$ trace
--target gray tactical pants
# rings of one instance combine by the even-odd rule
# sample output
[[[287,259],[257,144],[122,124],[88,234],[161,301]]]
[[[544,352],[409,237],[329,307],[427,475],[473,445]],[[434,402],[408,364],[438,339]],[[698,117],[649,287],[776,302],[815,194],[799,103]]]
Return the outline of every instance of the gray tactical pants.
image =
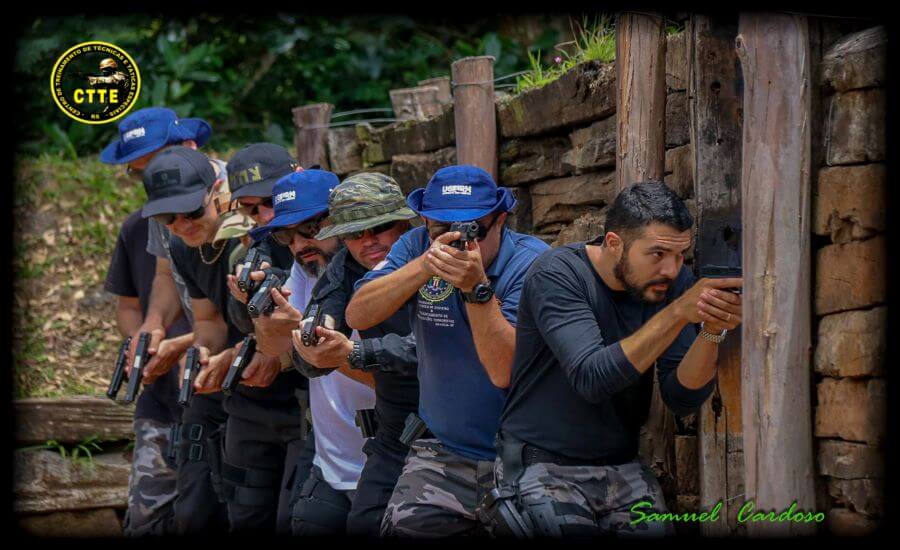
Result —
[[[551,463],[538,463],[527,466],[518,482],[518,494],[534,519],[538,514],[543,519],[534,521],[538,536],[551,537],[586,537],[610,535],[622,537],[659,537],[676,534],[671,522],[642,522],[632,525],[632,521],[641,516],[631,512],[632,506],[643,501],[650,502],[650,506],[638,508],[645,514],[668,512],[659,483],[652,471],[637,460],[623,464],[604,466],[561,466]],[[503,480],[503,464],[498,458],[495,463],[495,476],[498,482]]]
[[[124,534],[128,537],[136,537],[146,535],[162,535],[174,533],[174,505],[176,494],[176,474],[175,465],[168,460],[171,424],[148,419],[134,419],[135,442],[132,465],[129,480],[128,506],[123,525]]]
[[[478,461],[464,457],[450,451],[436,439],[419,439],[412,443],[406,462],[389,501],[382,521],[381,536],[436,537],[459,535],[482,535],[486,533],[475,515],[475,509],[487,493],[494,487],[493,461]]]

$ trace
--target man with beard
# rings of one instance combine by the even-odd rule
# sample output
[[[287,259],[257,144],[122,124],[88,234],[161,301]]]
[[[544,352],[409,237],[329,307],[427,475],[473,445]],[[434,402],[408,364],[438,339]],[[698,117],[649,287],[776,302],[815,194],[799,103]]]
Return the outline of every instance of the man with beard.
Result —
[[[514,353],[516,314],[522,282],[529,266],[548,246],[537,238],[504,228],[507,213],[517,204],[508,189],[498,187],[489,173],[477,167],[464,165],[440,168],[424,188],[411,192],[406,204],[425,219],[426,226],[407,231],[393,246],[383,265],[367,273],[357,284],[357,290],[346,310],[346,324],[359,330],[369,329],[409,304],[415,336],[420,389],[419,420],[412,416],[411,422],[423,423],[431,433],[419,429],[384,515],[381,534],[429,537],[479,533],[483,529],[474,513],[481,496],[493,486],[494,441],[506,392]],[[450,231],[452,222],[474,222],[479,226],[461,250],[450,245],[462,237],[461,231]]]
[[[624,189],[608,209],[605,232],[594,241],[563,246],[543,254],[529,269],[522,292],[513,374],[497,440],[498,456],[495,473],[500,491],[498,501],[487,506],[485,520],[500,534],[509,534],[507,528],[524,525],[538,536],[588,536],[606,534],[634,536],[658,536],[673,532],[670,522],[631,523],[635,504],[646,514],[667,512],[657,479],[637,458],[639,430],[648,415],[654,364],[663,401],[678,416],[696,412],[714,389],[718,343],[741,322],[741,297],[727,290],[742,286],[740,278],[695,280],[683,263],[683,253],[691,246],[692,219],[681,199],[663,182],[645,182]],[[516,508],[519,521],[504,522],[497,510],[509,510]],[[698,339],[694,323],[702,323]]]
[[[297,389],[306,389],[307,381],[301,374],[291,369],[276,374],[271,384],[251,387],[244,380],[225,400],[225,409],[228,414],[223,461],[223,489],[232,531],[257,530],[290,534],[290,506],[295,486],[308,475],[314,450],[311,441],[306,446],[301,419],[305,413],[295,393]],[[269,143],[255,143],[245,147],[234,154],[228,164],[231,198],[241,205],[238,212],[250,216],[259,228],[266,226],[273,218],[272,189],[279,179],[298,170],[299,166],[284,147]],[[234,275],[228,275],[228,285],[232,295],[228,299],[228,319],[245,333],[254,332],[254,326],[246,310],[247,294],[239,291]],[[290,269],[293,259],[288,248],[276,244],[267,254],[267,259],[283,270]],[[290,365],[289,355],[284,353],[285,364]]]
[[[292,532],[298,535],[313,535],[343,532],[347,510],[365,459],[362,449],[364,441],[354,421],[356,410],[373,408],[374,393],[366,383],[372,384],[370,374],[351,372],[352,377],[341,375],[311,378],[309,382],[310,404],[315,442],[315,454],[312,471],[301,489],[292,513]],[[259,348],[275,355],[292,351],[291,335],[301,326],[301,311],[306,309],[317,281],[340,248],[340,244],[335,237],[321,240],[315,238],[322,228],[327,227],[328,195],[340,183],[335,175],[324,170],[305,170],[282,178],[273,188],[274,219],[264,227],[253,230],[252,235],[258,240],[270,234],[276,242],[289,247],[296,260],[283,293],[273,288],[272,294],[277,306],[271,316],[262,316],[254,320]],[[308,375],[312,370],[298,356],[294,355],[295,366]]]
[[[143,222],[146,227],[144,246],[155,259],[155,268],[152,272],[152,287],[142,324],[134,332],[127,365],[129,375],[138,340],[137,333],[146,332],[151,336],[149,348],[150,360],[144,367],[143,383],[147,386],[138,399],[136,416],[143,417],[144,403],[153,400],[167,403],[175,416],[174,422],[182,421],[182,431],[201,430],[211,434],[224,419],[221,402],[209,397],[200,397],[182,412],[177,403],[178,372],[171,370],[193,338],[166,338],[166,328],[182,315],[192,327],[193,321],[190,297],[183,279],[172,266],[168,245],[170,234],[166,227],[151,217]],[[174,443],[168,430],[154,430],[153,445],[143,449],[149,438],[143,435],[150,427],[143,420],[135,423],[135,457],[141,457],[143,468],[131,478],[137,487],[133,492],[139,509],[151,515],[155,504],[167,501],[161,494],[164,484],[174,500],[175,525],[178,532],[191,533],[227,525],[226,507],[215,503],[206,455],[195,454],[192,460],[183,452],[179,452],[177,478],[167,482],[165,471],[154,472],[150,464],[165,465],[161,452]],[[170,108],[152,107],[133,112],[119,123],[119,138],[105,147],[100,156],[102,162],[110,164],[126,164],[129,177],[141,180],[144,168],[160,152],[177,145],[195,149],[204,145],[212,134],[209,124],[200,119],[181,119]],[[126,519],[126,532],[142,533],[143,515],[131,513]],[[209,159],[223,188],[227,189],[225,163],[217,159]],[[153,483],[153,488],[142,488],[141,483]],[[151,460],[148,450],[160,456]],[[182,447],[187,439],[181,437]]]
[[[304,346],[295,332],[294,348],[305,361],[327,373],[337,367],[343,372],[371,372],[374,377],[376,398],[374,411],[360,411],[360,415],[374,413],[374,433],[364,434],[368,438],[363,449],[367,457],[351,504],[345,501],[329,523],[334,526],[332,533],[342,532],[341,518],[345,518],[347,534],[377,536],[385,508],[402,469],[409,447],[399,441],[407,416],[418,411],[418,382],[415,370],[417,364],[408,308],[403,308],[378,326],[360,332],[361,340],[349,340],[352,331],[344,321],[344,312],[358,280],[386,257],[392,246],[410,227],[409,220],[417,215],[406,206],[401,189],[393,179],[380,173],[360,173],[347,178],[329,196],[329,224],[316,237],[318,241],[338,235],[346,246],[335,257],[313,290],[312,302],[334,319],[334,330],[323,327],[317,329],[321,341],[315,346]]]

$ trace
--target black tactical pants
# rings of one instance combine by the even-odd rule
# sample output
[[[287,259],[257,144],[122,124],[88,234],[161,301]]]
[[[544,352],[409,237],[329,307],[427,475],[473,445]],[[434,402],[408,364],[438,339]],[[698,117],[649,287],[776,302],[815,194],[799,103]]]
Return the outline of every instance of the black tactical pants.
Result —
[[[402,471],[409,447],[397,448],[399,444],[387,445],[376,438],[372,438],[367,441],[363,448],[367,458],[359,479],[356,491],[347,520],[347,534],[378,537],[384,513],[398,479]]]
[[[302,488],[299,497],[294,505],[292,513],[292,534],[299,536],[318,536],[343,535],[346,531],[347,516],[350,510],[352,501],[354,497],[354,491],[342,491],[334,489],[324,479],[321,469],[317,466],[313,465],[309,475]]]
[[[182,425],[177,455],[177,494],[174,505],[176,527],[178,534],[194,534],[206,532],[224,532],[228,526],[226,505],[220,500],[217,487],[220,479],[221,455],[221,440],[227,416],[222,406],[222,393],[194,395],[190,406],[184,409],[182,416]]]
[[[305,426],[303,418],[305,411],[294,392],[278,391],[278,388],[252,388],[241,385],[225,400],[225,407],[229,415],[226,430],[223,469],[223,488],[228,507],[228,516],[232,532],[256,530],[272,533],[290,534],[291,499],[296,495],[298,476],[305,478],[311,466],[313,455],[304,438]]]

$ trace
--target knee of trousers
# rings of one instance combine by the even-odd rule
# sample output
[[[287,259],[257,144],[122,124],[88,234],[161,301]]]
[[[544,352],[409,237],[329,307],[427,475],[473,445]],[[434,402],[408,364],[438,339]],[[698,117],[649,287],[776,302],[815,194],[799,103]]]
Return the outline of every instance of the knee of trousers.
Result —
[[[280,490],[281,472],[267,469],[236,466],[227,462],[223,461],[222,466],[222,490],[225,501],[232,505],[255,507],[264,507],[277,508]]]
[[[198,423],[182,423],[178,449],[178,464],[180,469],[190,463],[205,463],[210,469],[210,479],[213,489],[220,501],[224,502],[222,498],[222,460],[224,444],[225,424],[213,429],[206,425]]]
[[[292,510],[292,530],[295,535],[317,535],[340,534],[345,533],[347,518],[351,504],[349,499],[342,493],[332,488],[323,480],[312,474],[307,480]]]

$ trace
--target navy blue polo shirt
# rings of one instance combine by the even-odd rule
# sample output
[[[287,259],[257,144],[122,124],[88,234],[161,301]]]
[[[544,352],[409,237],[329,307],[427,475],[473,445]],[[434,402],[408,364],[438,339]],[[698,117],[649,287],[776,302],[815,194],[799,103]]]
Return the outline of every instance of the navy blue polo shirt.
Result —
[[[413,308],[412,323],[417,342],[418,374],[420,389],[419,415],[438,439],[454,453],[476,460],[493,460],[496,454],[493,444],[507,392],[493,385],[478,357],[464,303],[458,291],[444,280],[434,277],[420,289],[409,302]],[[535,259],[550,247],[539,239],[504,228],[497,257],[485,271],[500,302],[502,315],[515,327],[519,298],[527,270]],[[368,272],[355,286],[356,290],[367,282],[391,273],[423,254],[430,246],[427,229],[423,226],[407,232],[393,246],[382,268]]]

